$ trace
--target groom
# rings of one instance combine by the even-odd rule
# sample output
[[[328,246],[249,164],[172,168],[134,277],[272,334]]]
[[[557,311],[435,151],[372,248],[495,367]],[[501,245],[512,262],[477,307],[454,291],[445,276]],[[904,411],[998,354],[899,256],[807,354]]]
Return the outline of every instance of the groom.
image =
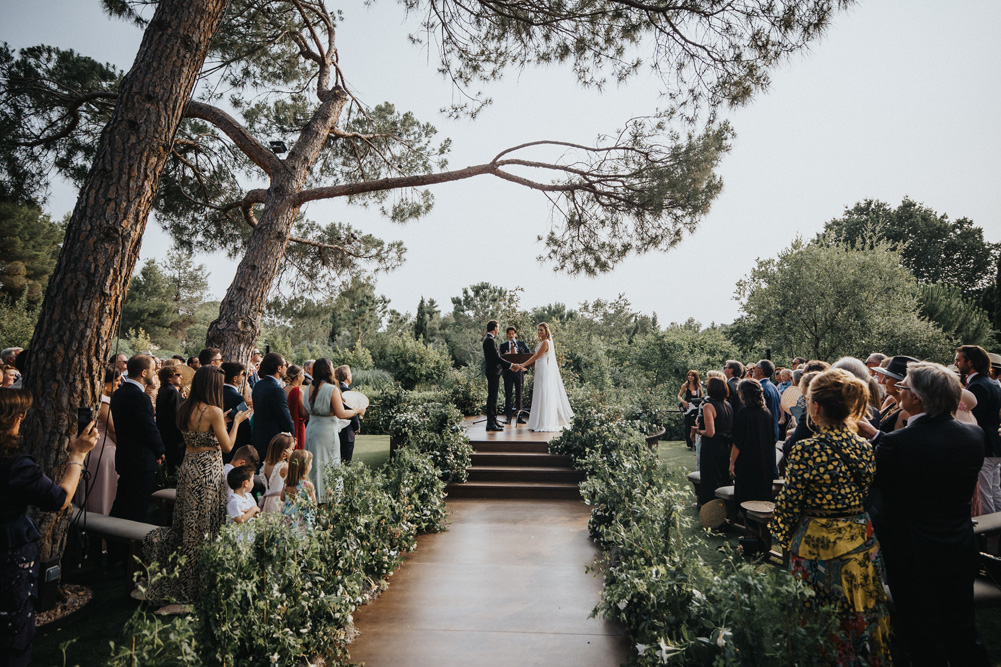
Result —
[[[512,420],[512,416],[517,414],[517,422],[521,424],[527,423],[521,415],[523,407],[522,398],[525,370],[516,371],[509,368],[503,370],[505,398],[505,411],[508,425]],[[529,348],[523,341],[517,340],[517,332],[514,326],[509,326],[506,330],[507,342],[502,344],[500,350],[501,354],[509,354],[513,353],[530,354]]]
[[[503,429],[497,422],[497,400],[501,373],[503,369],[510,369],[512,364],[500,357],[495,337],[500,329],[497,320],[491,320],[487,323],[486,334],[483,340],[483,347],[485,363],[485,371],[488,387],[488,393],[486,413],[487,419],[486,431],[502,431]]]

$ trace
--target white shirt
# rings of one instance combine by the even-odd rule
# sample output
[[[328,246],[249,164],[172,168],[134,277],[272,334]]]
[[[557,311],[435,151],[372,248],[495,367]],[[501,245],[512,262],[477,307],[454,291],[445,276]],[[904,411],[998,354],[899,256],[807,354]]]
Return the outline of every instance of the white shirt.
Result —
[[[130,378],[125,378],[124,382],[133,384],[138,387],[144,394],[146,390],[146,386],[135,380]]]
[[[257,506],[253,496],[248,493],[243,495],[230,491],[231,495],[227,503],[228,522],[233,522],[237,518],[241,517],[247,511],[252,508]]]
[[[922,412],[911,416],[908,419],[907,424],[908,425],[904,428],[909,427],[915,423],[918,419],[926,415],[926,412]]]
[[[226,493],[227,505],[231,498],[235,495],[233,490],[229,487],[228,482],[228,473],[235,468],[231,463],[226,463],[223,468],[223,479],[226,486]]]

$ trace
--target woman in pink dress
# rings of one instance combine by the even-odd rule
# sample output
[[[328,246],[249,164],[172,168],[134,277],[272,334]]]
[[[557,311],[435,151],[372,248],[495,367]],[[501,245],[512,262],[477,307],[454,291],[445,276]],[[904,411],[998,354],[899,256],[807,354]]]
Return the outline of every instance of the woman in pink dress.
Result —
[[[308,413],[303,405],[301,388],[304,380],[304,373],[301,367],[293,365],[288,367],[285,378],[286,383],[285,390],[288,397],[289,410],[294,423],[294,435],[296,443],[295,449],[300,450],[305,449],[305,430]]]
[[[82,507],[86,504],[86,509],[91,512],[107,515],[110,511],[117,492],[118,476],[115,470],[115,460],[116,446],[114,425],[110,409],[110,395],[121,385],[121,374],[116,367],[110,366],[106,368],[97,422],[98,438],[96,447],[88,454],[86,465],[88,476],[86,483],[82,483],[78,486],[74,501],[77,506]]]

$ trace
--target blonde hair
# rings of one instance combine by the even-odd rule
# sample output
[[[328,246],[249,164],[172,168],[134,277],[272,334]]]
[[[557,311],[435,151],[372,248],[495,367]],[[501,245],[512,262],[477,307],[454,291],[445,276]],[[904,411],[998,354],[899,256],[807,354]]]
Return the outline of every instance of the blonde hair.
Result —
[[[724,373],[722,371],[714,370],[709,370],[706,375],[707,383],[709,379],[716,378],[726,380]]]
[[[307,471],[313,459],[312,453],[306,450],[295,450],[288,459],[288,468],[285,485],[287,493],[296,489],[301,481],[306,480]]]
[[[855,432],[856,422],[866,415],[869,401],[869,391],[866,384],[850,373],[841,369],[831,369],[818,374],[809,384],[807,401],[811,411],[811,418],[823,429],[843,425]],[[814,402],[824,410],[822,415],[814,414],[813,409]]]
[[[546,335],[544,340],[552,340],[552,336],[549,325],[546,323],[539,323],[536,328],[540,328],[544,330]]]

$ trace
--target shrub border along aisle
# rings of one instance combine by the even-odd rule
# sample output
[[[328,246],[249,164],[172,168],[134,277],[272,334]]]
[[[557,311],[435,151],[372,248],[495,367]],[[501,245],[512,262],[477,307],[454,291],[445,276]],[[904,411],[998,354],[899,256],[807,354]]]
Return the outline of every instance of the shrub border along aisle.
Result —
[[[283,515],[263,515],[245,524],[225,524],[218,537],[205,547],[197,563],[177,563],[178,567],[198,567],[203,589],[190,614],[164,619],[138,609],[126,626],[126,644],[112,644],[111,664],[143,666],[178,665],[349,665],[348,645],[355,633],[352,612],[379,594],[408,551],[415,549],[417,534],[446,529],[445,478],[464,478],[471,448],[462,426],[462,416],[452,405],[429,400],[425,393],[398,390],[383,411],[383,419],[406,431],[407,443],[382,470],[372,470],[359,463],[324,470],[327,489],[336,489],[332,503],[318,507],[305,501]],[[167,576],[159,567],[151,566],[151,578]]]
[[[762,563],[741,562],[731,553],[722,565],[710,566],[701,559],[690,535],[690,496],[677,475],[658,462],[655,451],[646,445],[645,434],[661,424],[622,418],[638,412],[585,399],[574,406],[574,425],[550,443],[550,452],[572,456],[575,466],[588,476],[580,486],[585,502],[592,507],[588,530],[603,552],[603,559],[594,568],[604,573],[604,586],[600,601],[592,613],[623,624],[633,648],[632,664],[647,666],[667,663],[689,665],[790,665],[815,664],[822,655],[837,622],[831,608],[815,608],[813,591],[782,569]]]

